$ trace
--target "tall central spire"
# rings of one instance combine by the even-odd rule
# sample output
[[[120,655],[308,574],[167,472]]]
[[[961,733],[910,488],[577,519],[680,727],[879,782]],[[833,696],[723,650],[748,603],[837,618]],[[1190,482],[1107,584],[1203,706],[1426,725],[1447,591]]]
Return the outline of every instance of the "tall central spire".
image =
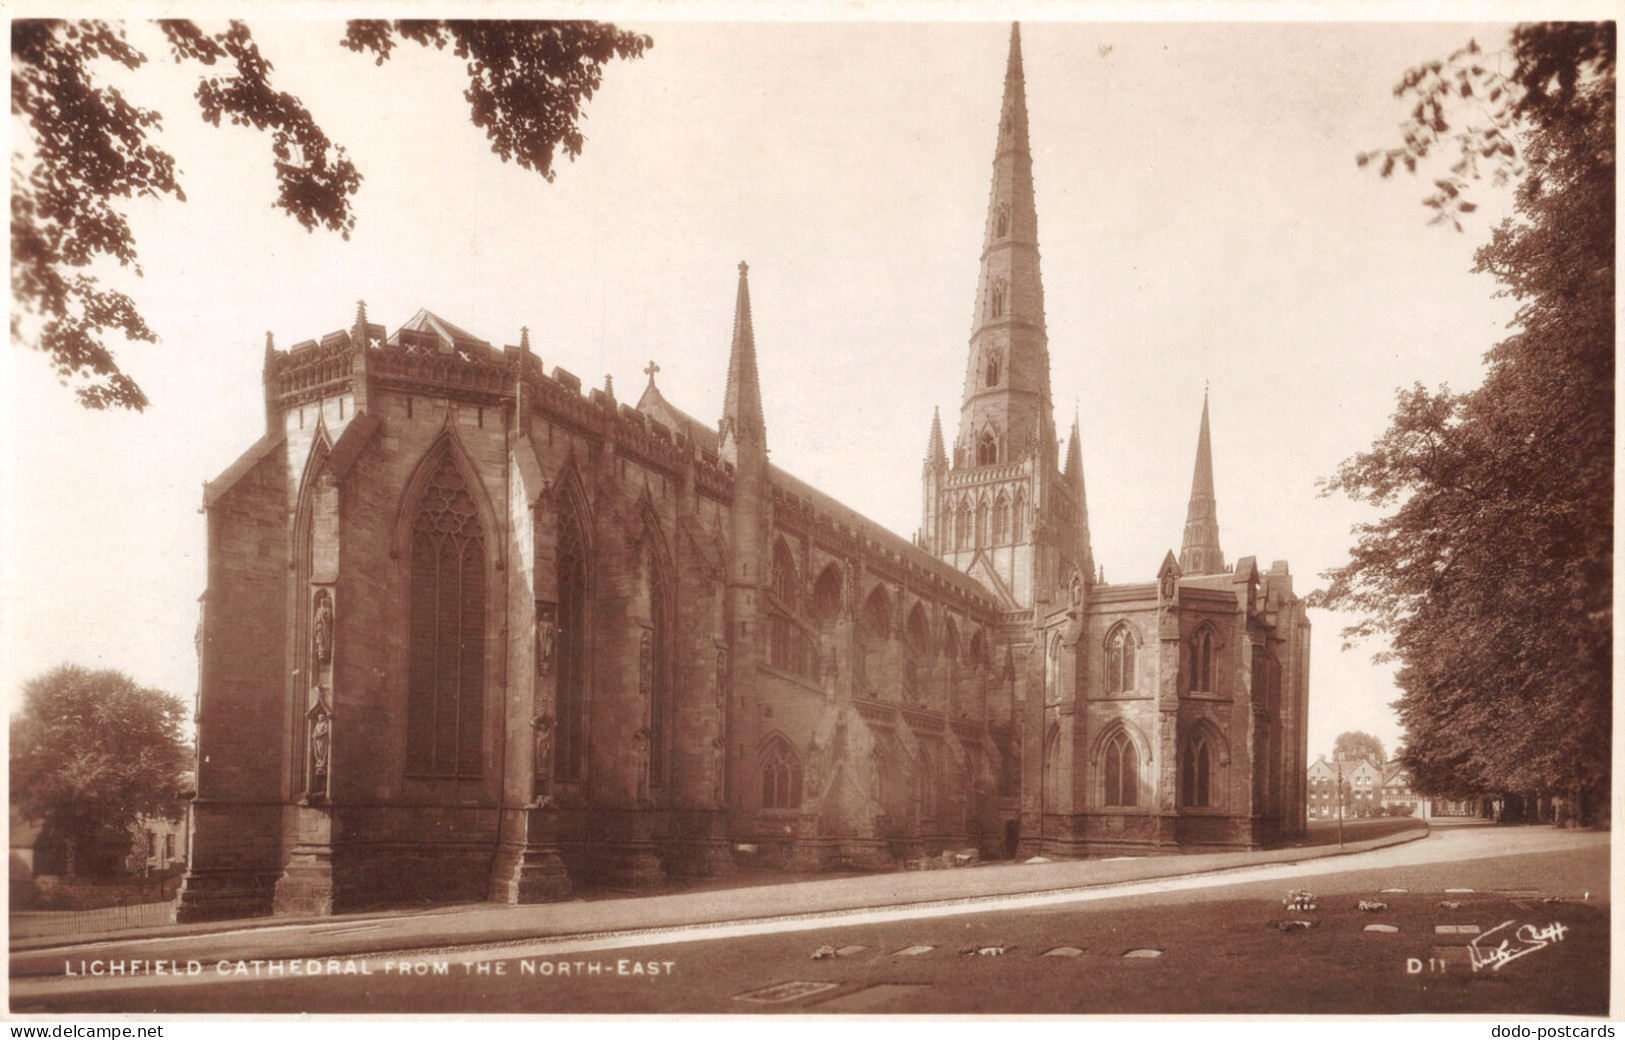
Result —
[[[1223,573],[1226,569],[1219,542],[1209,425],[1208,402],[1205,394],[1190,501],[1179,563],[1182,572],[1191,575]]]
[[[982,465],[991,457],[1000,463],[1018,458],[1030,448],[1052,448],[1054,439],[1042,282],[1040,276],[1036,210],[1019,24],[1012,27],[974,314],[958,444],[963,465]]]

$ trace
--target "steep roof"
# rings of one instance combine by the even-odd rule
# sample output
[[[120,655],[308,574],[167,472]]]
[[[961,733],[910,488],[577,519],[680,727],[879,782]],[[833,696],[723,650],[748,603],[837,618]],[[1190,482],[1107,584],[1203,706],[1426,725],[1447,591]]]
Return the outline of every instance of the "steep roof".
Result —
[[[783,491],[809,502],[818,510],[837,522],[860,531],[885,549],[926,570],[962,592],[983,600],[996,601],[996,597],[979,582],[855,510],[776,466],[769,464],[770,480]],[[720,441],[717,431],[672,405],[662,394],[651,379],[637,405],[637,410],[676,431],[681,431],[703,450],[715,453]]]

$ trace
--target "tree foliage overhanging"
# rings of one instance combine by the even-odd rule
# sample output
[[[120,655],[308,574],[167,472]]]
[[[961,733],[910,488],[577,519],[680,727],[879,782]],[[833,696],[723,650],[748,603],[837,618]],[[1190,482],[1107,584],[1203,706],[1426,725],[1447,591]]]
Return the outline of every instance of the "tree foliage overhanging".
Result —
[[[1382,520],[1356,527],[1350,562],[1332,571],[1318,604],[1365,615],[1345,636],[1389,638],[1403,696],[1395,705],[1407,734],[1401,758],[1422,791],[1452,795],[1544,790],[1569,794],[1606,794],[1610,775],[1614,388],[1614,24],[1545,23],[1519,26],[1511,37],[1512,72],[1493,78],[1472,56],[1413,69],[1397,91],[1419,98],[1398,156],[1410,168],[1453,133],[1450,114],[1463,106],[1483,118],[1479,94],[1499,89],[1489,123],[1455,129],[1462,155],[1491,160],[1515,183],[1515,211],[1477,252],[1475,271],[1491,274],[1520,305],[1511,335],[1488,351],[1484,383],[1468,394],[1414,386],[1401,392],[1391,426],[1369,449],[1344,462],[1323,488],[1392,511]],[[1426,203],[1453,222],[1481,169],[1460,160]]]
[[[63,665],[26,684],[23,709],[11,720],[10,798],[23,815],[42,824],[41,837],[73,846],[82,867],[99,859],[112,870],[129,846],[132,827],[141,816],[176,818],[190,757],[181,729],[186,712],[181,700],[160,691],[144,688],[120,672]],[[112,855],[94,855],[112,845]]]
[[[149,136],[162,126],[163,114],[135,104],[97,76],[97,65],[109,61],[134,71],[148,62],[118,23],[17,18],[12,23],[12,111],[25,130],[26,151],[12,154],[12,340],[48,353],[60,378],[86,407],[144,409],[148,397],[115,360],[109,339],[155,342],[159,339],[130,295],[104,286],[89,269],[96,261],[113,261],[140,274],[136,243],[121,206],[134,197],[186,199],[172,156]],[[557,150],[573,159],[581,152],[583,106],[600,86],[605,63],[638,57],[652,43],[648,37],[596,22],[352,21],[340,43],[383,64],[400,41],[450,50],[465,63],[470,84],[465,92],[474,124],[486,130],[495,153],[552,181]],[[321,227],[348,237],[356,222],[351,202],[363,178],[342,147],[331,140],[299,98],[274,87],[272,70],[246,25],[238,21],[213,34],[188,20],[158,22],[175,62],[204,67],[195,94],[203,119],[216,127],[224,120],[270,133],[280,207],[310,231]]]

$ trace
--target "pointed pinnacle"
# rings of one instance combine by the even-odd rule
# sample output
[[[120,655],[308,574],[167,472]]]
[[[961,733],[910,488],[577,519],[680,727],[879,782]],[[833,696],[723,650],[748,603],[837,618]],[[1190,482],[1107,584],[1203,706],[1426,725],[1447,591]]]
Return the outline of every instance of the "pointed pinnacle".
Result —
[[[754,436],[760,442],[765,441],[765,426],[763,418],[748,283],[748,264],[742,261],[738,264],[739,275],[734,326],[725,394],[724,422],[731,424],[737,437]]]
[[[940,420],[940,409],[934,409],[932,424],[928,440],[928,448],[925,462],[928,468],[936,468],[940,466],[945,466],[947,461]]]
[[[519,347],[521,351],[529,352],[531,348],[528,333],[528,326],[522,327]]]

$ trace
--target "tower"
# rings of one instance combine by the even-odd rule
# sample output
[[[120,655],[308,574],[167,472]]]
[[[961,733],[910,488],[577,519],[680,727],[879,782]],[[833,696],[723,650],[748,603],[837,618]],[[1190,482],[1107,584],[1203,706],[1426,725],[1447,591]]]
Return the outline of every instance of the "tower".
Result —
[[[925,505],[920,544],[980,581],[1012,607],[1031,607],[1068,582],[1074,566],[1089,570],[1081,460],[1072,478],[1061,474],[1053,413],[1035,201],[1019,25],[1012,25],[958,430],[950,455],[935,466],[935,425],[924,476]]]
[[[1207,398],[1205,393],[1191,493],[1179,562],[1181,572],[1187,575],[1217,574],[1227,571],[1220,546],[1215,500]]]

